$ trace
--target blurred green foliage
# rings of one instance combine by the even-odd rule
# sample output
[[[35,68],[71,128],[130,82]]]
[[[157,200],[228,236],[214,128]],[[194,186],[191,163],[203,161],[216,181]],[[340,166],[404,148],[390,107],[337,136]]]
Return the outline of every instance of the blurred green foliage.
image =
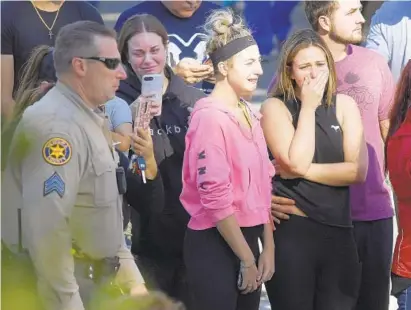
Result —
[[[30,261],[28,260],[28,256],[12,255],[2,248],[1,255],[1,309],[6,310],[43,310],[43,308],[37,294],[36,283],[36,277]]]

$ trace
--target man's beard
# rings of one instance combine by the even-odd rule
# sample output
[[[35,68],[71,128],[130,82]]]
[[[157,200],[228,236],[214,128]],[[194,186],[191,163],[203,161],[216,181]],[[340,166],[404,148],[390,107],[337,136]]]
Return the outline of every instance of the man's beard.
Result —
[[[344,44],[344,45],[353,44],[359,44],[363,42],[364,38],[363,33],[361,33],[361,36],[357,38],[357,36],[354,36],[354,34],[350,37],[345,37],[341,36],[335,31],[335,27],[333,26],[329,34],[330,39],[337,43]]]

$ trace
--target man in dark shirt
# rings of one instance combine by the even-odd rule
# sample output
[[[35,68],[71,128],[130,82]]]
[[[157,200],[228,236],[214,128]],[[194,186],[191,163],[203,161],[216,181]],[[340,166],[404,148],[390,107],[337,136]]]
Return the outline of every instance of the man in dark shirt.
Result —
[[[118,19],[114,28],[118,33],[127,19],[136,14],[149,14],[154,16],[160,20],[167,30],[169,39],[168,52],[168,63],[174,70],[176,74],[182,78],[188,83],[200,88],[208,94],[213,87],[213,84],[205,81],[213,76],[213,66],[202,64],[208,58],[205,52],[206,46],[206,38],[202,28],[209,13],[214,10],[221,7],[213,2],[196,0],[197,1],[145,1],[123,12]]]
[[[53,46],[58,32],[62,26],[81,20],[89,20],[104,24],[101,16],[97,10],[91,5],[84,1],[1,1],[1,87],[2,115],[7,117],[11,115],[14,107],[14,103],[13,96],[19,85],[19,80],[22,68],[28,59],[30,54],[35,47],[42,44]]]

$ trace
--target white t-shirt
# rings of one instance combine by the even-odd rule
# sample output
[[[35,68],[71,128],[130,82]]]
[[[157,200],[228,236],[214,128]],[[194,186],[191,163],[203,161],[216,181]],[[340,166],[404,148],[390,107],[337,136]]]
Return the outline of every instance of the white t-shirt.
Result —
[[[370,29],[367,39],[366,47],[377,51],[385,57],[389,65],[396,82],[399,78],[403,69],[411,58],[411,1],[385,1],[382,5],[376,12],[372,18]]]

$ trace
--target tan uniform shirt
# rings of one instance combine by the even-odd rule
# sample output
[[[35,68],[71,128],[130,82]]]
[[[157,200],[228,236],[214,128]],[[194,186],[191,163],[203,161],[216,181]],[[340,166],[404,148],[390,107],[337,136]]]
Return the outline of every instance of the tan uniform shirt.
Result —
[[[23,246],[28,249],[38,274],[40,294],[45,298],[47,308],[59,310],[73,309],[77,310],[84,309],[78,290],[78,286],[74,274],[74,262],[71,254],[72,240],[86,254],[95,259],[119,255],[121,266],[116,279],[121,285],[126,283],[130,287],[144,282],[130,252],[125,245],[122,223],[122,198],[118,193],[115,171],[117,166],[103,132],[104,120],[86,106],[79,96],[66,86],[60,82],[38,102],[26,110],[13,138],[9,164],[3,176],[2,238],[8,246],[18,245],[17,210],[21,208],[22,220]]]

